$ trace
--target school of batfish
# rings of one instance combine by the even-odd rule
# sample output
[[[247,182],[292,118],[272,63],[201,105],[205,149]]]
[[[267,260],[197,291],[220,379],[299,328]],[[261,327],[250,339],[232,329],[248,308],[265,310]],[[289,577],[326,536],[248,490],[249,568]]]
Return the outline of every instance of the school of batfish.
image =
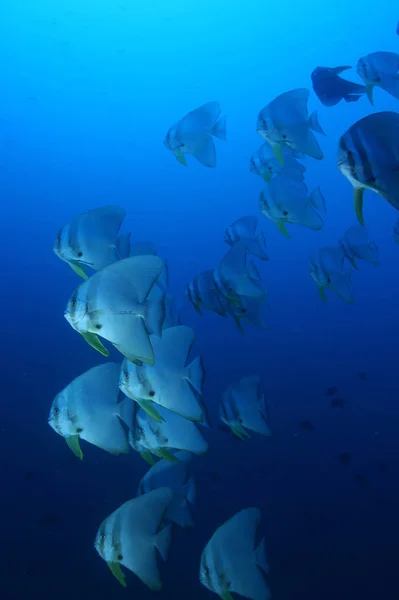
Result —
[[[152,590],[161,589],[156,550],[166,561],[172,526],[193,527],[192,509],[196,498],[196,487],[191,465],[192,454],[204,455],[209,447],[203,432],[209,425],[203,391],[205,374],[202,357],[189,357],[196,339],[193,329],[182,324],[173,298],[168,291],[168,268],[152,242],[131,242],[130,233],[119,234],[126,212],[120,206],[106,206],[77,215],[58,232],[53,251],[81,278],[67,303],[64,317],[91,347],[107,358],[110,344],[122,355],[121,363],[105,362],[78,376],[53,399],[48,422],[78,458],[82,459],[81,439],[116,456],[135,451],[151,466],[138,485],[137,494],[105,518],[99,528],[93,545],[122,585],[127,586],[122,566],[131,571]],[[354,123],[338,140],[337,167],[354,187],[354,208],[359,224],[349,228],[334,247],[321,247],[310,261],[310,275],[315,280],[321,299],[325,301],[327,287],[348,303],[352,303],[351,274],[361,260],[377,266],[379,262],[378,248],[364,227],[363,198],[365,189],[373,190],[399,210],[399,113],[378,111]],[[287,225],[295,224],[315,230],[323,229],[326,201],[319,186],[309,192],[305,182],[305,166],[299,161],[309,157],[323,160],[323,153],[314,132],[325,135],[315,112],[308,115],[309,90],[300,88],[280,94],[259,111],[255,129],[264,142],[250,158],[250,171],[263,179],[264,187],[259,196],[260,213],[275,223],[280,232],[288,238]],[[186,287],[186,297],[201,316],[204,309],[232,318],[241,332],[245,323],[264,329],[265,292],[255,258],[267,262],[266,244],[256,216],[242,216],[225,229],[225,241],[229,248],[214,269],[198,273]],[[268,600],[270,594],[264,539],[255,543],[261,512],[256,508],[245,508],[217,528],[201,555],[199,575],[202,584],[225,600],[232,600],[232,591],[251,600]],[[320,101],[330,108],[342,100],[353,103],[365,95],[373,105],[373,89],[377,86],[399,99],[399,55],[391,52],[375,52],[358,60],[357,73],[364,83],[351,83],[339,75],[352,67],[316,67],[311,76],[313,88]],[[217,166],[214,138],[226,141],[226,121],[217,102],[210,102],[188,113],[168,130],[163,143],[185,167],[187,153],[209,168]],[[268,406],[258,376],[250,375],[229,385],[219,404],[220,427],[245,441],[254,433],[270,437]],[[399,220],[393,231],[399,243]]]

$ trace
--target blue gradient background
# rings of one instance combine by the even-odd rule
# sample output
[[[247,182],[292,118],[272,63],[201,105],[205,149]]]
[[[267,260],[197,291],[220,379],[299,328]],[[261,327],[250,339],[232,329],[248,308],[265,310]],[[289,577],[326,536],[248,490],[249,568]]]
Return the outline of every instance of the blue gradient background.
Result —
[[[310,87],[310,74],[315,66],[354,65],[360,56],[378,50],[399,51],[397,1],[386,0],[366,6],[358,0],[315,3],[202,0],[111,0],[55,2],[40,0],[2,0],[0,7],[0,141],[2,369],[0,439],[0,597],[5,600],[24,600],[37,595],[41,600],[149,598],[155,596],[131,574],[126,592],[114,579],[91,545],[102,518],[134,494],[147,465],[136,455],[116,458],[86,444],[83,464],[75,460],[67,446],[46,424],[53,395],[80,373],[102,361],[65,322],[62,311],[77,281],[74,273],[51,252],[57,230],[77,213],[112,202],[128,209],[123,231],[132,231],[132,240],[152,240],[169,264],[171,286],[184,322],[197,330],[196,354],[202,354],[207,372],[205,397],[213,420],[208,456],[194,459],[199,498],[194,531],[175,531],[169,562],[162,565],[164,599],[213,597],[198,581],[200,552],[217,525],[240,509],[253,504],[262,510],[274,600],[398,599],[399,530],[398,369],[398,249],[391,234],[398,213],[378,196],[365,192],[365,221],[380,250],[381,267],[362,266],[353,276],[356,303],[349,307],[331,293],[323,306],[308,271],[309,255],[320,246],[335,244],[347,227],[355,223],[351,187],[335,167],[337,139],[353,122],[375,110],[397,110],[399,101],[376,89],[374,109],[366,99],[325,109],[312,92],[308,108],[316,109],[328,138],[318,137],[326,156],[322,162],[306,160],[308,189],[320,184],[329,208],[322,232],[290,227],[292,238],[287,241],[270,222],[258,215],[267,239],[270,262],[260,266],[268,293],[267,332],[248,328],[243,337],[231,322],[208,312],[201,320],[184,298],[184,285],[199,271],[214,267],[227,249],[222,239],[225,226],[244,214],[258,214],[258,195],[263,182],[248,171],[249,156],[262,142],[254,130],[258,111],[276,95],[296,87]],[[228,143],[216,140],[218,168],[208,170],[192,159],[185,170],[162,145],[166,129],[188,111],[209,100],[218,100],[227,117]],[[259,374],[269,399],[273,437],[240,444],[217,429],[216,408],[221,394],[233,380],[248,374]],[[347,403],[343,411],[331,409],[325,389],[336,385]],[[340,468],[338,454],[353,451],[353,463]],[[303,418],[316,425],[312,434],[297,429]],[[353,478],[362,472],[369,484],[360,488]],[[380,460],[389,462],[388,473],[379,473]],[[367,381],[358,378],[358,370],[367,372]]]

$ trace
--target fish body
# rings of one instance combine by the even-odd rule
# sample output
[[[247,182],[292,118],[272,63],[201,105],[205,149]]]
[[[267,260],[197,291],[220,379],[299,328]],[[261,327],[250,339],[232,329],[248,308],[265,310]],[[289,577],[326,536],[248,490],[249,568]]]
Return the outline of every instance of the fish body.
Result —
[[[337,157],[337,165],[342,174],[349,180],[354,189],[354,202],[356,215],[360,224],[364,226],[363,207],[363,197],[365,189],[370,189],[383,197],[395,208],[399,211],[399,147],[397,142],[399,134],[399,114],[394,112],[386,111],[369,115],[351,126],[341,137],[339,141]]]
[[[256,546],[256,533],[260,520],[260,511],[256,508],[249,508],[241,511],[227,521],[217,529],[201,554],[200,573],[200,580],[202,584],[225,600],[231,599],[234,592],[245,598],[252,600],[269,600],[271,595],[263,573],[267,574],[269,570],[265,552],[264,539]]]
[[[190,154],[206,167],[216,167],[216,151],[213,136],[226,141],[226,118],[221,116],[221,110],[218,102],[209,102],[190,112],[169,129],[164,140],[164,144],[167,149],[173,152],[177,160],[185,166],[187,165],[185,157],[186,153]]]
[[[282,153],[282,147],[287,146],[295,152],[301,153],[319,160],[323,158],[323,153],[312,131],[325,135],[318,121],[316,111],[308,116],[308,107],[309,89],[299,88],[284,93],[278,96],[262,109],[258,116],[256,131],[264,140],[270,144],[278,160],[284,165],[284,159]]]
[[[340,77],[340,73],[352,68],[349,66],[340,66],[338,67],[318,67],[311,73],[312,84],[314,91],[323,105],[330,107],[336,105],[343,99],[347,102],[353,102],[359,100],[362,95],[366,93],[366,87],[362,85],[345,80]]]
[[[126,258],[110,265],[97,272],[75,289],[68,303],[64,316],[73,328],[84,336],[87,342],[106,356],[107,351],[97,337],[99,336],[112,343],[125,357],[134,362],[154,364],[154,353],[150,341],[150,333],[162,334],[162,326],[165,314],[165,296],[160,288],[153,289],[155,283],[164,269],[165,263],[159,256],[146,255]]]

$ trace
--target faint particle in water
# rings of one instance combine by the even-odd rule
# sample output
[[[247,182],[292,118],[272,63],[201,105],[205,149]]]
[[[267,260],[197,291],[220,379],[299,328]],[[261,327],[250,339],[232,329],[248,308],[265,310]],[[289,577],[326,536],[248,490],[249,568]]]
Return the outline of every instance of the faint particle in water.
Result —
[[[388,472],[388,463],[383,461],[381,461],[379,466],[379,470],[381,473],[385,473]]]
[[[345,400],[342,398],[333,398],[331,401],[331,407],[336,408],[343,408],[345,404]]]
[[[313,432],[315,428],[315,427],[311,421],[307,420],[303,420],[301,421],[300,422],[300,428],[308,432]]]
[[[352,454],[348,452],[344,452],[346,453],[341,453],[339,456],[339,462],[341,466],[345,466],[349,464],[351,460],[352,456]]]
[[[365,372],[358,372],[358,375],[359,379],[363,380],[367,380],[367,373]]]
[[[216,471],[209,471],[208,474],[208,476],[211,482],[214,483],[218,483],[221,481],[222,477],[221,473],[220,473]],[[230,429],[229,427],[228,429]]]
[[[355,475],[354,479],[358,486],[363,488],[368,486],[368,481],[366,477],[363,473],[360,473]]]
[[[33,472],[31,471],[26,471],[23,476],[25,480],[29,480],[33,478]]]
[[[329,387],[327,390],[326,396],[330,397],[336,394],[336,393],[338,389],[337,387]]]
[[[55,527],[61,524],[62,520],[62,516],[58,513],[50,512],[46,513],[44,513],[39,516],[38,521],[39,524],[44,527],[49,528]]]

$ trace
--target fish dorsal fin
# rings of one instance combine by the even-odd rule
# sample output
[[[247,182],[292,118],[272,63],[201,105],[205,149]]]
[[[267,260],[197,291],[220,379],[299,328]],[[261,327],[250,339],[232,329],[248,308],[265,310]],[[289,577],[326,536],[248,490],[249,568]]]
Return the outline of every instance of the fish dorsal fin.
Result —
[[[164,331],[161,338],[154,335],[151,336],[151,342],[154,350],[156,363],[155,367],[159,362],[164,368],[181,369],[186,366],[191,349],[195,339],[195,334],[194,330],[186,326],[180,325],[168,329]]]
[[[154,284],[160,275],[165,266],[164,260],[156,255],[141,255],[126,258],[110,264],[94,275],[92,279],[96,278],[101,283],[103,280],[106,287],[116,285],[119,293],[125,297],[130,297],[141,304],[145,301]]]
[[[256,216],[246,216],[238,219],[231,225],[232,230],[236,233],[239,238],[246,237],[252,237],[255,233],[257,226],[258,220]]]

